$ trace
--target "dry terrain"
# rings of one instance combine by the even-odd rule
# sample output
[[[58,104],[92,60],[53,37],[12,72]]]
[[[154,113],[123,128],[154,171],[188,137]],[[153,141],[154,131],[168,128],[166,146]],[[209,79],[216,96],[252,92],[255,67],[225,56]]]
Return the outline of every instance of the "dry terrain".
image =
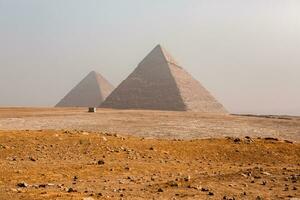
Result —
[[[185,141],[146,139],[135,137],[77,131],[0,131],[0,199],[83,199],[87,200],[98,199],[288,199],[300,197],[300,144],[283,141],[277,141],[271,138],[267,139],[246,138],[240,139],[231,138],[223,139],[206,139]]]
[[[204,114],[188,112],[182,112],[119,110],[99,109],[97,113],[87,113],[86,109],[30,108],[0,108],[0,200],[30,199],[73,199],[77,200],[112,199],[220,199],[228,200],[245,199],[295,199],[300,198],[300,118],[284,116],[245,116]]]
[[[300,140],[300,117],[279,117],[269,118],[266,116],[262,117],[248,116],[220,115],[205,114],[190,112],[153,111],[139,110],[120,110],[98,109],[97,113],[88,113],[86,109],[75,109],[69,108],[65,109],[57,108],[0,108],[0,130],[43,130],[47,129],[56,130],[66,129],[71,130],[80,130],[106,132],[110,132],[140,136],[150,138],[166,138],[170,139],[175,138],[187,139],[200,138],[223,138],[226,136],[235,136],[239,137],[250,136],[255,137],[259,136],[264,137],[275,137],[298,141]]]

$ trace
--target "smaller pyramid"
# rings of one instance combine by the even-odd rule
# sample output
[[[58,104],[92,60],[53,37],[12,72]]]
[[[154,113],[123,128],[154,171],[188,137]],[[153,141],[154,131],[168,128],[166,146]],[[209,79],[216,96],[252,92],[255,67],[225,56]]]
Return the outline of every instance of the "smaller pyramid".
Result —
[[[102,76],[98,73],[94,71],[92,71],[62,99],[55,107],[97,107],[99,104],[99,102],[103,102],[110,93],[114,90],[114,86],[113,86]]]

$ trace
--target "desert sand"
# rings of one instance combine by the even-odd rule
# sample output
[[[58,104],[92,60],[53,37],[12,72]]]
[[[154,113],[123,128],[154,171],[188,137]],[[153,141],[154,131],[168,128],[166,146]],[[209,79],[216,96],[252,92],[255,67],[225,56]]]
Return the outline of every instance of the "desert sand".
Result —
[[[104,199],[287,199],[300,198],[300,146],[299,141],[300,119],[296,117],[280,116],[243,116],[204,114],[189,112],[152,111],[136,110],[120,110],[98,109],[96,113],[88,113],[86,109],[38,108],[1,108],[0,116],[0,199],[79,199],[83,200]]]
[[[125,110],[97,109],[97,113],[88,113],[86,108],[0,108],[0,130],[46,130],[44,129],[59,130],[65,129],[72,130],[80,130],[106,132],[132,135],[150,138],[180,139],[219,138],[223,138],[227,136],[243,137],[247,136],[258,137],[276,137],[296,141],[300,141],[300,117],[276,116],[270,119],[270,116],[264,117],[249,117],[245,116],[206,114],[194,112],[153,111],[145,110]]]

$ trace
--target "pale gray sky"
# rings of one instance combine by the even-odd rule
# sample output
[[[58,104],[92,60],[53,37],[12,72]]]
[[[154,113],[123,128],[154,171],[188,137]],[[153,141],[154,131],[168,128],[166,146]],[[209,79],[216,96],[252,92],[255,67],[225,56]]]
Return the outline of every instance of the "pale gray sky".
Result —
[[[239,113],[282,114],[300,115],[300,0],[141,0],[0,0],[0,106],[53,106],[92,69],[98,71],[116,86],[132,71],[146,54],[158,43],[162,44],[185,68],[220,100],[230,112]]]

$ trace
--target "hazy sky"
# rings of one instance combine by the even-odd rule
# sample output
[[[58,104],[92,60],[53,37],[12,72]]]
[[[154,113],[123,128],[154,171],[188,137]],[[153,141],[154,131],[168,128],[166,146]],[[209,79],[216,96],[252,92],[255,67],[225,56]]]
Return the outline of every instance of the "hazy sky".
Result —
[[[98,71],[116,86],[127,77],[148,52],[158,43],[162,44],[179,62],[188,71],[206,87],[231,112],[285,114],[300,115],[300,0],[132,0],[0,0],[0,106],[53,106],[92,69]]]

